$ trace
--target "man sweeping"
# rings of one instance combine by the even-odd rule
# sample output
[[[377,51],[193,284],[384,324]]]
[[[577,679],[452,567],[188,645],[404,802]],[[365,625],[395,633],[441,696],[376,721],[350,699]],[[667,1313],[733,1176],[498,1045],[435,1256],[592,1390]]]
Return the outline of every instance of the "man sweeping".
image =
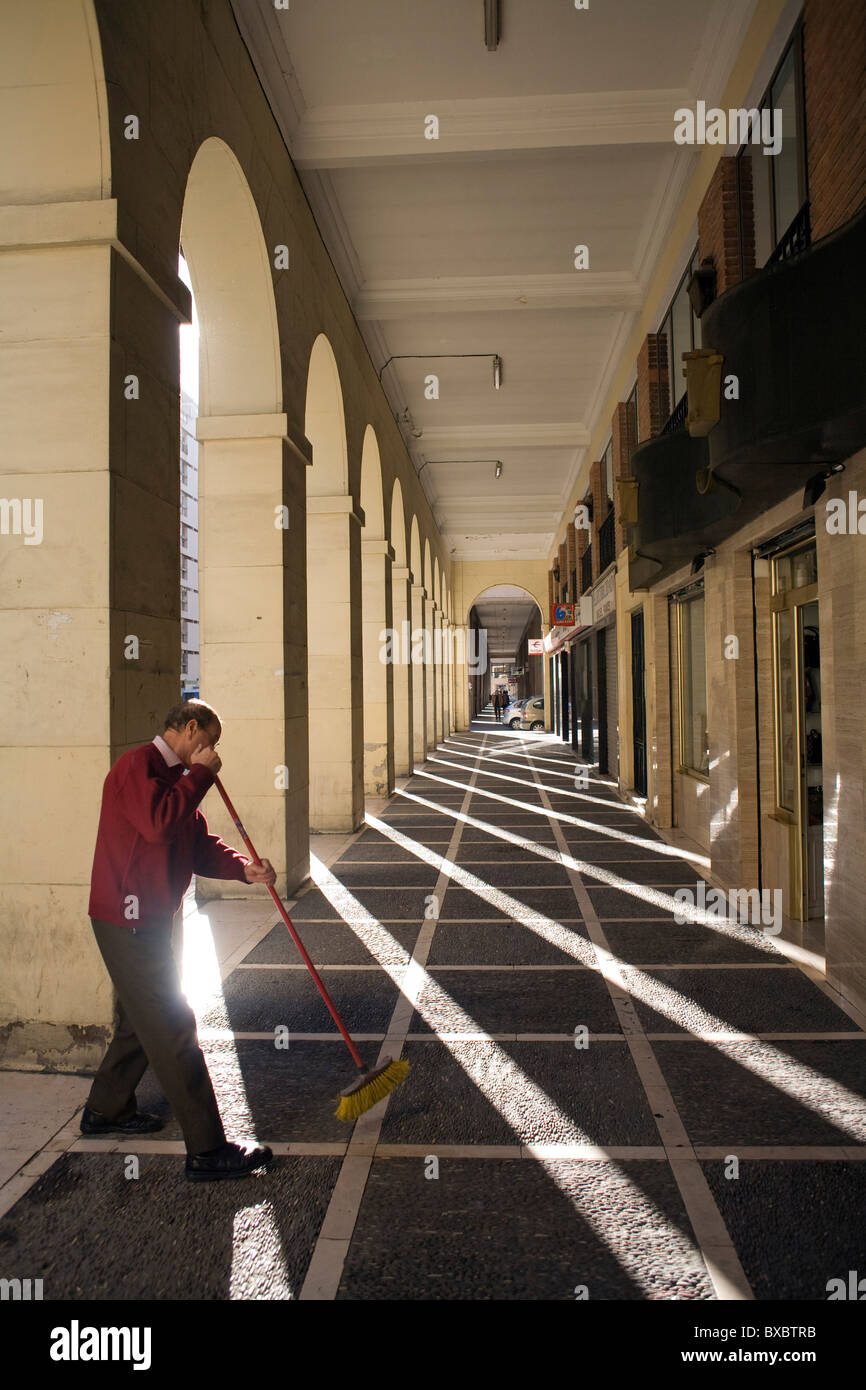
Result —
[[[135,1092],[149,1061],[183,1131],[187,1149],[186,1178],[195,1181],[242,1177],[271,1161],[271,1148],[227,1141],[203,1054],[198,1044],[195,1017],[182,992],[171,944],[172,922],[193,874],[272,885],[276,874],[267,859],[256,865],[210,832],[198,806],[219,772],[222,762],[216,750],[222,727],[215,710],[202,700],[187,700],[173,707],[166,716],[163,734],[119,757],[105,780],[93,867],[89,911],[96,939],[117,994],[117,1025],[93,1084],[81,1120],[82,1135],[143,1135],[162,1128],[160,1118],[136,1110]]]

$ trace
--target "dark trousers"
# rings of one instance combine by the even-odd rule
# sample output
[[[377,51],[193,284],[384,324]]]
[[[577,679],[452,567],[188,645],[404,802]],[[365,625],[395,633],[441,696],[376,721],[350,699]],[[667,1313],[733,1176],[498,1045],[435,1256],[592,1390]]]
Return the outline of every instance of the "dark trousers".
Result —
[[[95,1078],[86,1105],[107,1119],[122,1121],[136,1112],[135,1092],[149,1061],[182,1129],[188,1153],[195,1154],[218,1147],[226,1139],[205,1060],[198,1043],[195,1017],[183,994],[173,953],[171,926],[140,928],[136,931],[91,919],[97,943],[116,991],[117,1024],[111,1041]]]

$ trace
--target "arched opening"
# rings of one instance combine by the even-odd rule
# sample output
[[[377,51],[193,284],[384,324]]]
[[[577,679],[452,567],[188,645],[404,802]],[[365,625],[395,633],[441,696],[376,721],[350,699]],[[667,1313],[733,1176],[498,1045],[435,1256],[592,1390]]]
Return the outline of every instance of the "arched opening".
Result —
[[[255,844],[265,846],[283,884],[293,886],[307,874],[305,854],[288,854],[288,821],[302,816],[306,766],[287,727],[284,567],[288,517],[283,513],[283,441],[285,432],[278,330],[269,259],[256,205],[238,160],[226,142],[212,136],[200,146],[189,170],[181,222],[181,249],[188,268],[199,322],[199,401],[184,397],[184,437],[194,429],[198,442],[198,551],[183,537],[192,520],[187,507],[191,492],[182,487],[182,602],[188,603],[198,569],[200,694],[219,710],[223,725],[221,748],[228,783]],[[216,830],[230,836],[233,831],[221,802],[212,797],[207,810]],[[222,882],[209,884],[206,891],[223,895],[243,888]]]
[[[413,672],[411,661],[411,571],[407,564],[406,525],[402,489],[399,479],[395,479],[392,492],[390,511],[390,542],[394,557],[392,568],[392,623],[395,647],[395,658],[392,666],[394,741],[394,775],[398,777],[410,775],[413,759],[413,710],[412,706]]]
[[[438,740],[437,727],[438,702],[436,688],[435,631],[436,605],[433,584],[432,558],[429,538],[425,538],[423,546],[423,556],[422,581],[425,592],[424,633],[424,680],[426,695],[426,740],[428,749],[435,747]]]
[[[348,458],[342,389],[335,356],[327,338],[321,333],[313,343],[308,372],[305,411],[305,434],[312,447],[313,467],[307,471],[307,606],[309,741],[310,829],[316,831],[353,831],[363,820],[363,669],[360,578],[361,521],[348,490]]]
[[[507,583],[487,586],[477,594],[466,610],[470,638],[467,656],[467,674],[470,687],[469,719],[483,717],[490,723],[497,723],[492,702],[497,689],[505,692],[510,701],[541,699],[545,701],[543,709],[533,705],[531,724],[546,723],[550,713],[545,698],[545,660],[542,652],[534,648],[543,637],[543,612],[538,598],[521,586]]]
[[[395,647],[393,640],[386,646],[392,623],[391,569],[393,552],[385,536],[382,473],[378,444],[373,427],[368,425],[364,436],[361,465],[361,508],[364,518],[362,549],[363,692],[364,700],[364,795],[377,798],[390,796],[394,784],[393,715],[393,681],[394,661],[399,659],[399,644]],[[383,648],[390,657],[387,661],[382,660]]]
[[[427,602],[418,518],[413,515],[410,530],[410,568],[412,576],[411,593],[411,653],[412,675],[413,741],[413,760],[421,763],[425,759],[428,745],[427,726],[428,695],[425,665]]]

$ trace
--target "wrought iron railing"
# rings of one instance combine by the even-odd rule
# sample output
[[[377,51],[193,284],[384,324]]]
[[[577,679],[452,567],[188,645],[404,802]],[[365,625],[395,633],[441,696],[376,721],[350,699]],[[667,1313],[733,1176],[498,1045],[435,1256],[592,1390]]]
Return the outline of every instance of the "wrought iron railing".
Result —
[[[662,428],[660,434],[666,434],[685,429],[688,412],[688,395],[687,390],[677,403],[667,421]]]
[[[582,592],[586,592],[591,586],[593,581],[592,566],[592,546],[589,545],[581,558],[581,588]]]
[[[766,265],[777,264],[791,259],[809,249],[811,242],[811,231],[809,205],[808,199],[803,205],[778,243]]]
[[[599,570],[601,574],[615,559],[615,513],[612,507],[605,519],[600,525],[598,534],[599,548]]]

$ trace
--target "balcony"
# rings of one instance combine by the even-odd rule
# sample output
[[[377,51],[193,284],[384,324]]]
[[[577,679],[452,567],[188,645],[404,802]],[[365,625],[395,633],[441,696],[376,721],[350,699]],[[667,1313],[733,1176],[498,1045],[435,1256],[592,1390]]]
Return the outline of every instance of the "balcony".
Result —
[[[632,455],[633,475],[638,482],[638,521],[630,530],[630,584],[643,589],[689,563],[698,553],[720,543],[764,511],[802,489],[810,476],[866,447],[866,339],[862,323],[866,294],[866,211],[835,233],[808,246],[808,208],[792,223],[772,263],[713,302],[702,315],[702,344],[723,355],[722,378],[737,377],[739,399],[721,399],[719,423],[704,437],[691,437],[686,428],[674,428],[672,415],[667,431],[640,446]]]

